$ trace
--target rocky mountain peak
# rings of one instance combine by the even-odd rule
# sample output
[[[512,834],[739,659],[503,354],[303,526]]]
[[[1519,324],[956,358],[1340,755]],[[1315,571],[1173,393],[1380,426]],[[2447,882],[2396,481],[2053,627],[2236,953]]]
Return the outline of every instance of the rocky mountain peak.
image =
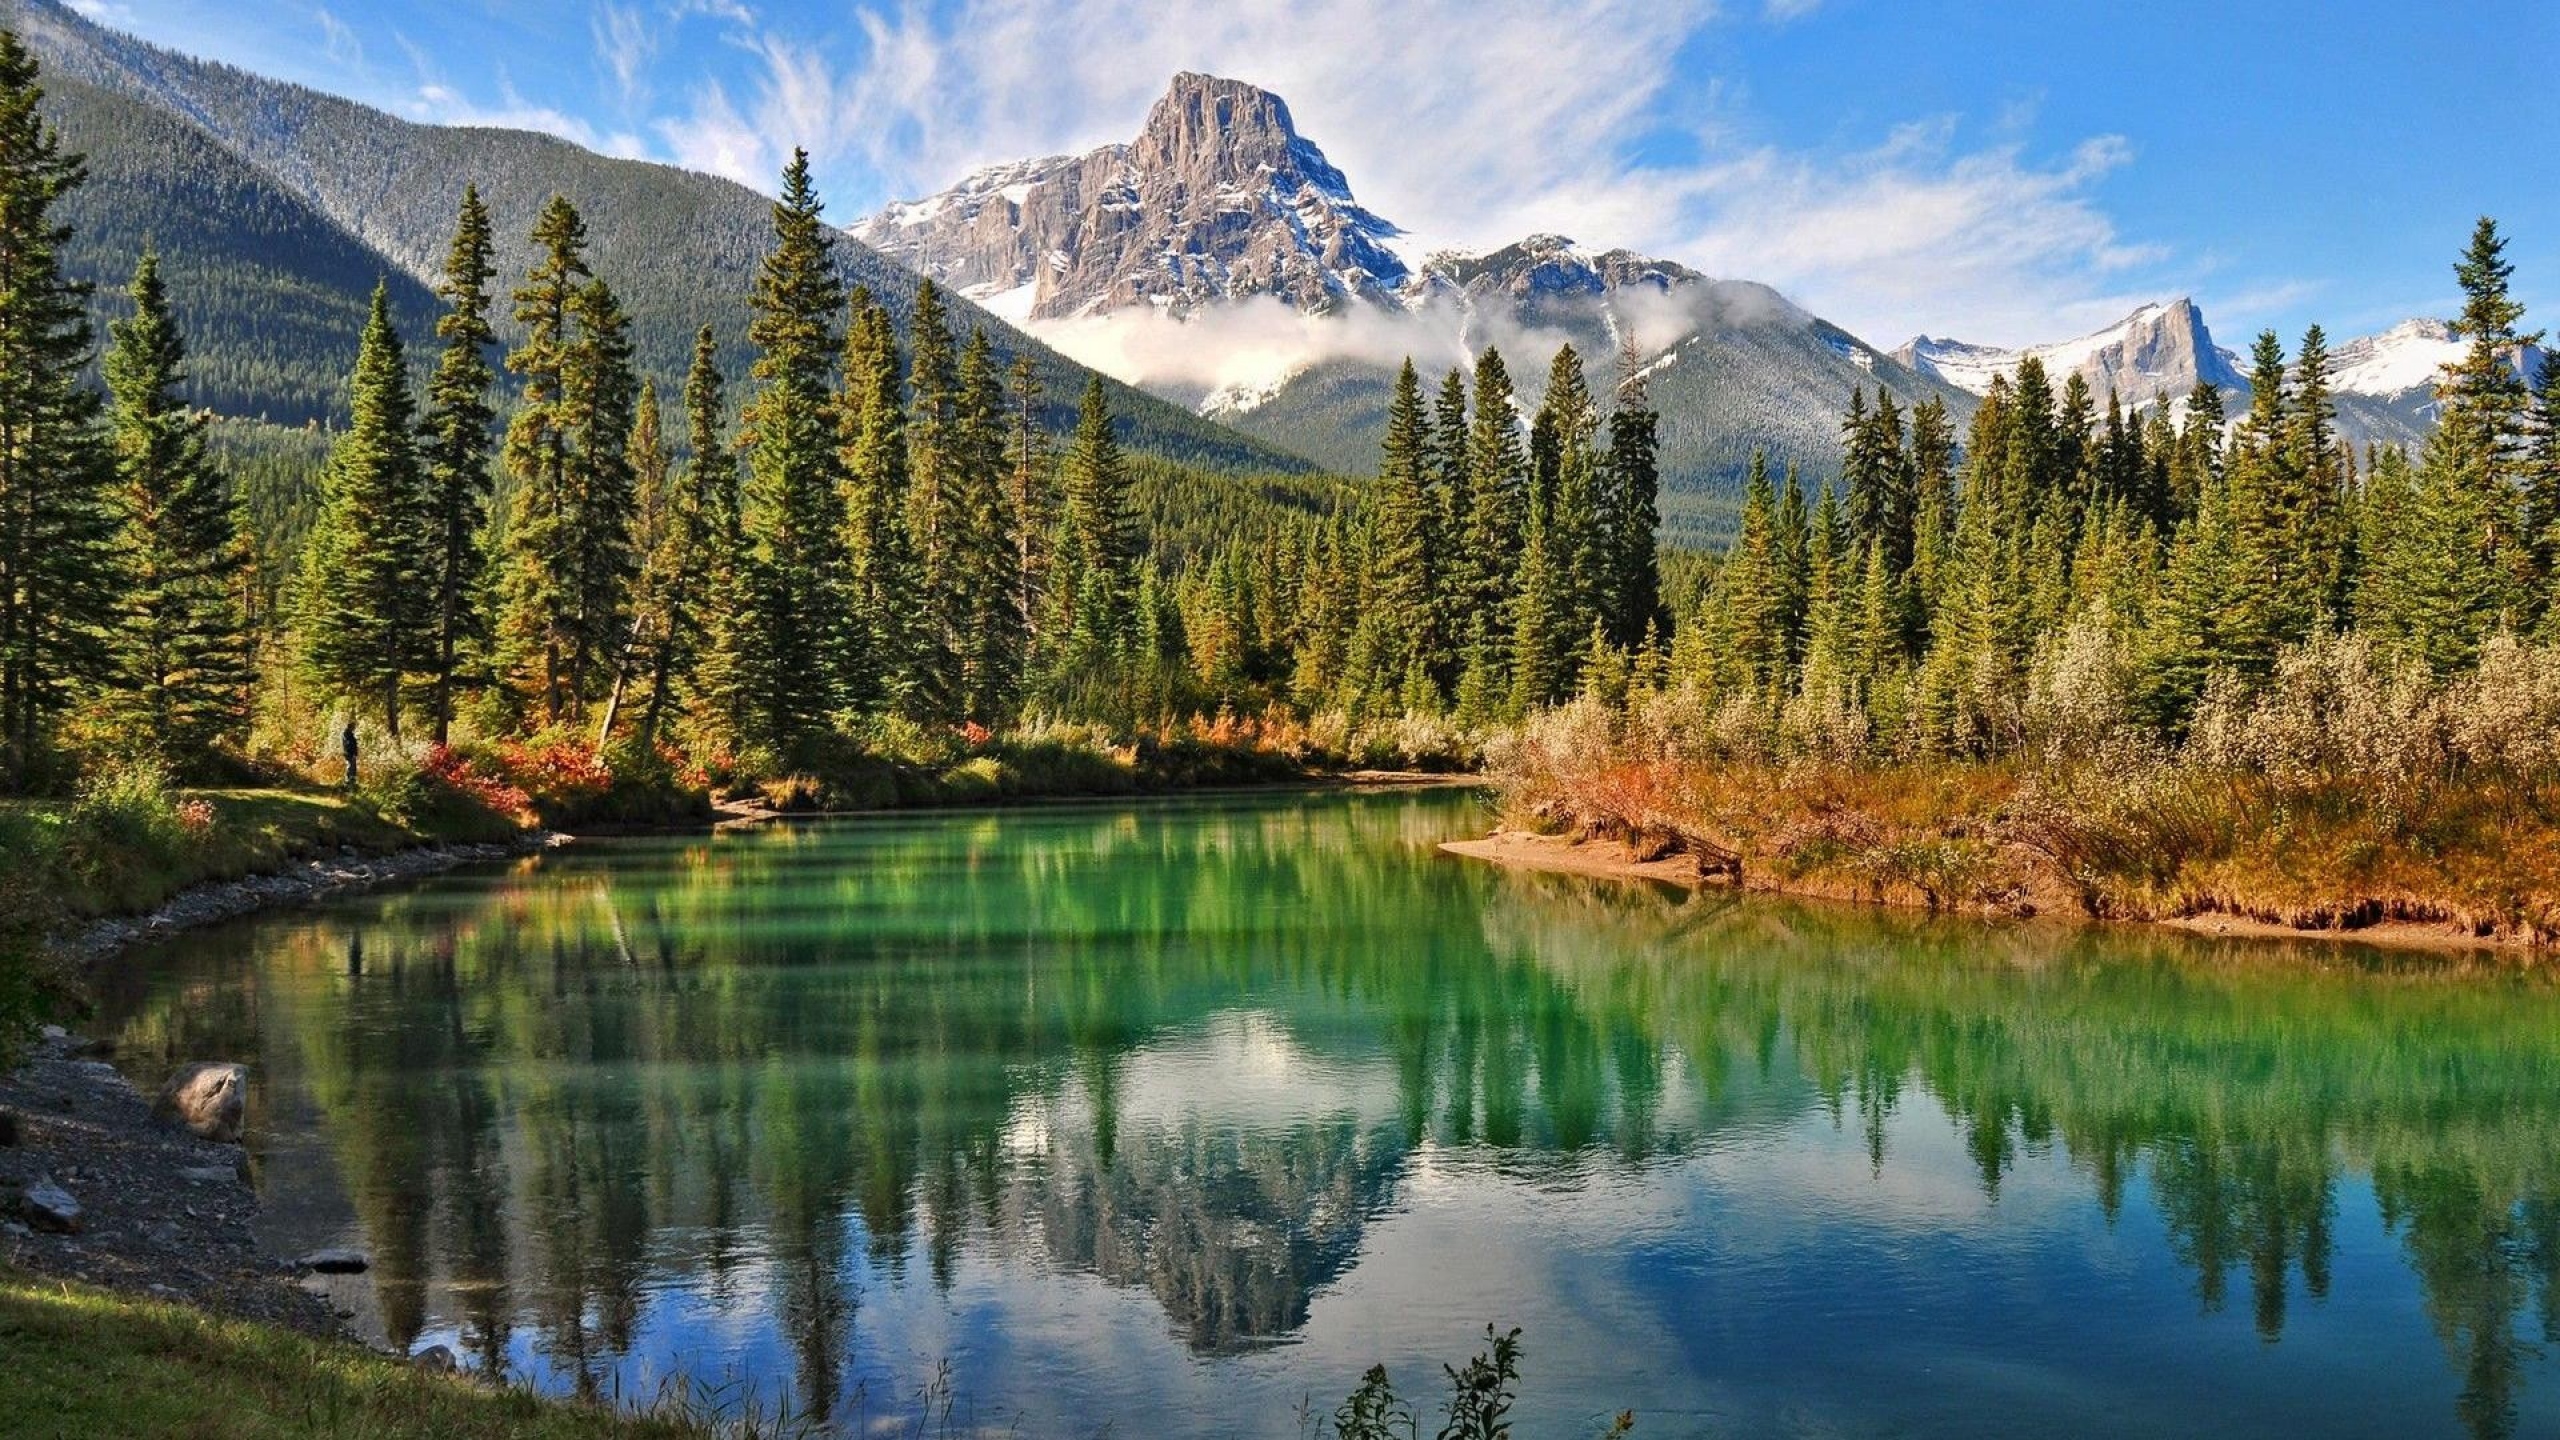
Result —
[[[1975,394],[1987,393],[1995,376],[2013,376],[2021,360],[2034,355],[2057,382],[2078,373],[2101,399],[2112,391],[2129,406],[2185,395],[2200,380],[2209,380],[2233,393],[2246,388],[2234,356],[2216,344],[2199,307],[2188,297],[2142,305],[2112,326],[2071,340],[2012,349],[1921,335],[1892,352],[1892,358]]]
[[[1302,311],[1327,311],[1354,300],[1390,301],[1409,276],[1393,245],[1401,231],[1357,204],[1342,173],[1303,135],[1280,97],[1241,81],[1184,72],[1152,107],[1135,139],[1088,153],[983,170],[942,195],[888,207],[853,230],[855,237],[1013,318],[1062,318],[1146,304],[1180,313],[1202,303],[1271,295]]]

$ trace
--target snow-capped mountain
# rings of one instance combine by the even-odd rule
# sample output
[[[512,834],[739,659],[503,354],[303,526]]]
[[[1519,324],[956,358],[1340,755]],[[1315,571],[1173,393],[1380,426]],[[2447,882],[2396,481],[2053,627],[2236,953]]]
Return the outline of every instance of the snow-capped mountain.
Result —
[[[2221,387],[2229,413],[2236,415],[2249,401],[2250,385],[2238,355],[2215,343],[2198,306],[2190,298],[2142,306],[2112,327],[2068,341],[2013,349],[1920,335],[1893,352],[1897,360],[1977,395],[1987,392],[1994,376],[2012,376],[2027,355],[2037,356],[2056,380],[2078,372],[2101,399],[2111,390],[2130,406],[2181,400],[2201,378]],[[2358,443],[2410,444],[2421,440],[2435,418],[2434,386],[2443,368],[2460,359],[2468,347],[2442,320],[2415,318],[2373,335],[2352,338],[2330,346],[2328,378],[2342,433]],[[2511,358],[2511,364],[2529,380],[2538,375],[2543,356],[2529,347]]]
[[[1662,416],[1667,507],[1677,530],[1684,503],[1738,475],[1756,448],[1817,475],[1835,468],[1837,422],[1853,387],[1891,386],[1908,403],[1935,395],[1963,413],[1972,400],[1751,282],[1713,279],[1677,263],[1543,233],[1483,253],[1431,248],[1365,206],[1278,96],[1241,82],[1185,72],[1152,108],[1132,143],[984,168],[934,197],[890,205],[852,229],[854,237],[1110,371],[1214,418],[1349,471],[1374,468],[1393,373],[1407,355],[1434,373],[1499,345],[1525,401],[1534,404],[1555,347],[1573,343],[1603,394],[1626,363],[1639,365]]]
[[[2430,395],[2444,368],[2460,361],[2468,347],[2444,321],[2425,318],[2408,319],[2379,334],[2355,338],[2331,347],[2329,380],[2333,390],[2395,400],[2413,394]]]
[[[987,167],[933,198],[891,205],[852,229],[856,238],[998,311],[1037,320],[1083,316],[1146,303],[1180,312],[1204,303],[1270,294],[1303,311],[1324,311],[1357,299],[1391,304],[1410,274],[1396,247],[1402,232],[1358,204],[1341,172],[1296,129],[1284,100],[1241,82],[1187,72],[1176,76],[1134,140],[1090,152]]]
[[[2160,398],[2180,399],[2202,379],[2234,391],[2245,391],[2246,381],[2235,354],[2216,345],[2197,304],[2184,297],[2167,303],[2143,305],[2111,327],[2069,340],[2013,349],[1977,345],[1958,340],[1918,336],[1893,352],[1895,359],[1977,395],[1987,393],[1995,376],[2014,376],[2020,361],[2031,355],[2039,359],[2057,384],[2073,372],[2082,376],[2099,398],[2113,392],[2128,405],[2146,405]]]

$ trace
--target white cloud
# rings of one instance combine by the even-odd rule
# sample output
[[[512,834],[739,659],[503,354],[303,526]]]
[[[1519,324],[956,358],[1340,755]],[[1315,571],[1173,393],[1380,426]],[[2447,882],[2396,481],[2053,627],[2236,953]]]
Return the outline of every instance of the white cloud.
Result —
[[[2016,110],[1980,117],[1994,140],[1965,144],[1953,119],[1902,127],[1860,154],[1799,154],[1748,139],[1749,119],[1724,87],[1678,72],[1682,47],[1720,18],[1716,0],[1317,0],[1284,6],[1166,7],[1154,0],[899,0],[854,11],[855,26],[833,46],[741,15],[727,0],[683,0],[678,10],[720,14],[753,62],[743,83],[702,82],[655,133],[679,162],[768,189],[793,144],[808,146],[845,222],[889,199],[928,195],[980,164],[1127,140],[1174,71],[1198,69],[1258,83],[1289,99],[1299,124],[1353,180],[1364,202],[1435,245],[1488,249],[1540,229],[1636,247],[1724,275],[1767,280],[1881,344],[1923,328],[2000,341],[2048,338],[2086,319],[2101,324],[2159,287],[2140,283],[2162,256],[2121,236],[2095,192],[2131,155],[2121,138],[2097,136],[2051,162],[2029,157]],[[1649,138],[1700,156],[1684,166],[1645,162],[1639,148]],[[1818,0],[1760,0],[1759,13],[1779,21],[1807,14]],[[1429,64],[1380,64],[1380,55],[1428,52]]]
[[[331,62],[341,66],[361,70],[364,65],[364,53],[360,42],[351,28],[326,8],[314,7],[312,17],[323,32],[324,53]]]
[[[599,59],[612,77],[625,106],[646,100],[648,68],[657,51],[657,35],[637,6],[621,6],[601,0],[589,21]]]

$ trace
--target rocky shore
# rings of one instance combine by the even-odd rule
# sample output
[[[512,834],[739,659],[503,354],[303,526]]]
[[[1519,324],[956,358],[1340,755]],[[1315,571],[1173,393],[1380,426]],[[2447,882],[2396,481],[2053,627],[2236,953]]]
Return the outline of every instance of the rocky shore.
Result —
[[[278,871],[192,887],[144,915],[98,919],[56,940],[56,949],[84,970],[134,944],[193,927],[239,917],[259,910],[299,904],[387,882],[416,878],[467,864],[503,860],[564,845],[572,837],[554,832],[534,831],[500,842],[413,847],[370,857],[348,849],[333,857],[299,862]]]
[[[90,1044],[50,1026],[19,1069],[0,1078],[0,1260],[16,1268],[324,1335],[339,1334],[339,1320],[324,1299],[298,1283],[304,1264],[260,1256],[251,1231],[258,1204],[242,1147],[193,1134],[181,1119],[156,1117],[151,1106]]]

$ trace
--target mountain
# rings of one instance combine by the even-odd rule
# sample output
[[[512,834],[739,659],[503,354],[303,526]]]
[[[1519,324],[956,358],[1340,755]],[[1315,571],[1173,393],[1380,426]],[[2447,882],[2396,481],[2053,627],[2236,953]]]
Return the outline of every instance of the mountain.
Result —
[[[857,239],[1001,312],[1048,320],[1144,304],[1182,312],[1203,304],[1258,295],[1278,296],[1297,309],[1322,311],[1353,301],[1387,301],[1407,279],[1407,266],[1391,247],[1402,233],[1356,203],[1341,172],[1298,132],[1281,98],[1240,82],[1184,72],[1152,108],[1136,140],[1090,152],[981,169],[939,196],[885,209],[852,229]]]
[[[1278,96],[1237,80],[1178,74],[1128,144],[983,168],[938,195],[890,205],[852,229],[861,241],[1169,400],[1350,473],[1374,471],[1392,377],[1405,355],[1435,372],[1499,345],[1527,402],[1534,405],[1556,347],[1573,343],[1604,394],[1627,362],[1640,367],[1662,420],[1666,516],[1674,535],[1717,527],[1754,448],[1817,476],[1837,470],[1837,422],[1853,388],[1887,386],[1909,402],[1933,395],[1969,414],[1972,394],[1899,361],[1752,282],[1714,279],[1675,263],[1541,233],[1485,253],[1430,249],[1365,206]]]
[[[2194,301],[2182,298],[2167,304],[2145,304],[2111,327],[2072,340],[2011,350],[1921,335],[1892,352],[1897,360],[1980,396],[1997,376],[2013,376],[2021,360],[2034,355],[2058,381],[2078,372],[2099,398],[2114,392],[2129,406],[2146,405],[2160,398],[2181,399],[2201,380],[2211,381],[2231,393],[2245,393],[2248,385],[2235,354],[2217,345]]]
[[[1892,353],[1898,361],[1978,395],[1986,392],[1994,376],[2012,375],[2025,356],[2037,356],[2056,377],[2078,372],[2102,399],[2111,389],[2131,406],[2181,400],[2201,378],[2222,387],[2229,413],[2235,416],[2247,405],[2251,387],[2238,355],[2215,342],[2199,307],[2189,298],[2141,306],[2116,325],[2072,340],[2010,349],[1920,335]],[[2460,358],[2466,347],[2442,320],[2410,319],[2376,335],[2348,339],[2331,345],[2329,378],[2342,434],[2357,444],[2416,445],[2434,424],[2434,380],[2443,367]],[[2511,362],[2528,377],[2538,373],[2540,351],[2528,349]]]
[[[538,209],[557,193],[576,203],[588,222],[591,261],[631,309],[641,365],[667,387],[680,380],[696,328],[709,323],[726,341],[732,376],[744,380],[745,295],[770,235],[770,199],[729,181],[657,164],[604,157],[553,137],[512,130],[415,124],[350,101],[161,49],[95,24],[56,0],[0,0],[0,21],[19,31],[44,66],[50,112],[72,145],[92,153],[95,178],[68,207],[80,230],[71,268],[105,287],[121,286],[145,234],[166,253],[197,355],[196,399],[228,411],[300,420],[332,414],[372,277],[389,274],[403,327],[416,340],[432,331],[431,284],[465,183],[478,184],[500,234],[500,294],[532,259],[528,233]],[[1127,441],[1143,451],[1230,469],[1304,471],[1304,459],[1113,381],[1113,403]],[[974,306],[958,303],[956,326],[985,325],[1003,358],[1028,352],[1042,377],[1053,423],[1064,425],[1090,371]],[[836,247],[847,282],[869,286],[906,326],[917,281],[914,273],[850,239]]]

